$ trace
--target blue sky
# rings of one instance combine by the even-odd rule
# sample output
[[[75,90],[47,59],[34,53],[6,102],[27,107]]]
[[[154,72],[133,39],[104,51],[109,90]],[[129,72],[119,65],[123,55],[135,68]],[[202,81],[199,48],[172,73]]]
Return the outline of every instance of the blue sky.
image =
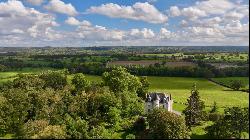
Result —
[[[32,47],[49,45],[54,46],[85,46],[108,45],[130,45],[134,46],[143,45],[165,45],[163,46],[173,45],[249,45],[249,1],[245,0],[0,0],[0,46],[28,46]]]

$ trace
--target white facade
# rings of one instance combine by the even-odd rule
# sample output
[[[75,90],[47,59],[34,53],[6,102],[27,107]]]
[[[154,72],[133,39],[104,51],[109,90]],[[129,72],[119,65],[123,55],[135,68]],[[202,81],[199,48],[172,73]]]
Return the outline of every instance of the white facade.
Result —
[[[154,109],[155,108],[157,108],[162,107],[171,112],[172,112],[172,107],[173,101],[170,94],[170,96],[169,96],[164,93],[149,93],[146,98],[145,105],[145,112],[147,113]]]

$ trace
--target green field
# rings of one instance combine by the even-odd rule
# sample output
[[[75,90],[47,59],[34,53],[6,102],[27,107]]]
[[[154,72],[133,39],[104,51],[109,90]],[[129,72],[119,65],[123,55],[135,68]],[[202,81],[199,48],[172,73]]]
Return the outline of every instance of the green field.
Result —
[[[172,95],[172,96],[175,102],[173,106],[175,110],[180,111],[181,111],[185,108],[185,104],[187,100],[191,93],[190,92],[194,83],[196,83],[198,89],[200,93],[201,99],[205,101],[206,109],[210,109],[210,106],[212,106],[214,102],[215,101],[216,101],[218,106],[219,106],[219,111],[221,112],[223,111],[225,107],[239,106],[244,107],[249,105],[249,94],[244,92],[238,91],[233,91],[230,89],[221,86],[202,78],[195,78],[173,77],[157,77],[149,76],[148,79],[151,85],[150,86],[150,91],[153,92],[153,91],[164,92]],[[35,69],[29,70],[27,69],[22,71],[16,72],[1,72],[0,75],[0,83],[5,82],[9,80],[13,80],[18,73],[36,73],[42,71],[42,69],[38,70],[39,69]],[[96,82],[101,81],[101,76],[86,75],[86,78],[91,81]],[[72,80],[73,75],[69,75],[69,82],[71,78]],[[240,78],[240,80],[244,79],[246,83],[246,78]],[[237,79],[239,78],[234,78]]]
[[[4,82],[10,81],[14,79],[15,79],[16,76],[20,73],[24,74],[39,73],[43,71],[50,70],[54,70],[56,69],[48,68],[23,68],[22,70],[16,71],[0,72],[0,84]]]
[[[220,86],[205,79],[199,78],[192,78],[172,77],[148,77],[149,80],[151,84],[150,89],[152,91],[157,91],[161,92],[162,91],[171,94],[174,100],[178,104],[174,103],[174,109],[180,111],[184,109],[185,105],[183,105],[191,94],[190,91],[194,82],[195,83],[197,84],[197,89],[198,89],[200,93],[201,99],[205,101],[205,104],[207,107],[212,106],[214,101],[216,101],[218,106],[220,107],[220,111],[223,111],[223,108],[226,107],[236,106],[240,106],[244,107],[249,105],[249,94],[247,93],[242,92],[238,91],[233,91],[227,88]]]
[[[249,77],[228,77],[224,78],[213,78],[211,79],[220,83],[222,83],[228,86],[230,86],[231,82],[231,81],[235,80],[239,80],[242,81],[243,84],[245,89],[248,88],[249,88]]]

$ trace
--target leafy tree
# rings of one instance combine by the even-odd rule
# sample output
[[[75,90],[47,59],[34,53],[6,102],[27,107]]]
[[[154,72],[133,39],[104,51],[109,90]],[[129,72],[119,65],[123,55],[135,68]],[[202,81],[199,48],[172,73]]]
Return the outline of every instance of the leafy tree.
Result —
[[[5,130],[6,130],[10,133],[15,133],[19,134],[20,133],[20,129],[24,124],[27,120],[28,112],[31,108],[30,100],[28,95],[30,94],[26,92],[27,91],[17,88],[19,89],[10,89],[2,94],[2,102],[0,105],[1,110],[0,111],[1,124],[0,125],[4,125]]]
[[[142,86],[138,88],[137,93],[138,97],[142,97],[140,98],[144,99],[146,98],[146,95],[148,92],[150,84],[147,78],[148,77],[142,76],[144,77],[140,77],[140,81],[142,85]]]
[[[70,115],[66,114],[65,119],[66,131],[68,136],[73,139],[87,139],[88,137],[88,126],[87,122],[79,117],[77,119],[73,119]]]
[[[36,89],[43,88],[45,84],[45,81],[34,75],[20,74],[19,73],[18,78],[16,78],[13,82],[13,87],[16,88],[29,89],[33,89],[31,88]]]
[[[239,89],[244,87],[243,83],[241,82],[243,81],[238,80],[234,80],[232,81],[231,82],[231,87],[235,90],[239,90]]]
[[[39,78],[43,79],[45,82],[45,87],[48,87],[56,89],[56,90],[61,89],[66,86],[67,82],[67,71],[48,71],[39,75]]]
[[[51,125],[47,126],[44,130],[41,131],[37,134],[33,136],[32,135],[32,139],[64,139],[68,138],[68,137],[65,131],[65,127],[63,127],[59,125]]]
[[[109,86],[110,90],[116,93],[124,92],[125,91],[136,92],[137,90],[141,85],[139,78],[135,76],[128,73],[126,69],[122,67],[116,67],[110,72],[106,72],[103,74],[103,78],[105,85]]]
[[[29,120],[28,122],[23,125],[22,130],[22,138],[29,139],[35,135],[37,135],[39,132],[44,130],[49,124],[50,123],[46,120],[33,120],[35,121]]]
[[[155,109],[149,113],[147,119],[148,119],[150,135],[155,139],[185,139],[190,137],[186,128],[185,121],[182,117],[178,115],[168,111],[164,109]]]
[[[240,139],[243,132],[249,132],[249,109],[247,108],[231,107],[233,108],[226,108],[224,111],[224,117],[223,117],[214,123],[214,125],[207,127],[206,130],[208,131],[208,135],[212,136],[211,137],[223,139],[228,138],[235,138]]]
[[[203,111],[205,107],[204,105],[204,101],[201,100],[199,94],[198,90],[196,88],[196,83],[191,91],[191,95],[187,101],[188,102],[187,106],[183,112],[185,116],[186,125],[187,125],[190,129],[192,125],[196,125],[197,124],[201,121],[203,117],[203,112],[205,111]]]
[[[106,139],[115,138],[113,137],[114,133],[112,130],[110,130],[107,129],[103,126],[98,126],[96,127],[95,127],[91,130],[89,134],[92,139]]]
[[[85,77],[82,73],[77,73],[79,74],[75,74],[72,80],[72,83],[75,87],[77,92],[79,92],[83,91],[88,87],[90,86],[90,83]]]

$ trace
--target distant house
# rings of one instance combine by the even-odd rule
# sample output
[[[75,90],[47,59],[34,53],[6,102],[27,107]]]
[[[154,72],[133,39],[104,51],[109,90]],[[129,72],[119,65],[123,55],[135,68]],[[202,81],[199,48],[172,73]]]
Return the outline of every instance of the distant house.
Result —
[[[172,108],[173,101],[171,97],[171,95],[167,95],[164,93],[149,93],[148,95],[147,93],[145,104],[145,112],[147,113],[151,111],[152,109],[162,107],[167,110],[171,112],[173,111]]]

